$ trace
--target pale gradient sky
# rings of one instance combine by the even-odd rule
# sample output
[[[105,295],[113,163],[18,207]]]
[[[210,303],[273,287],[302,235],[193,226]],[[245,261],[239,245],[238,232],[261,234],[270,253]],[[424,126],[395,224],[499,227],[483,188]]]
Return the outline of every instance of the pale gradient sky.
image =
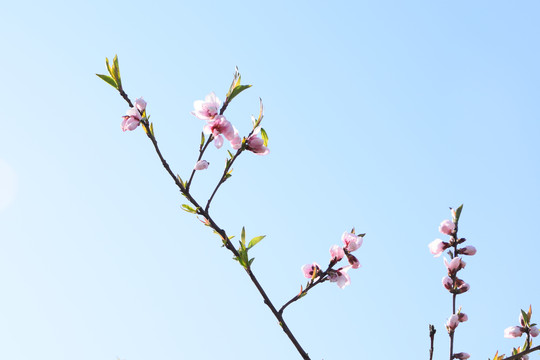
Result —
[[[212,204],[213,218],[232,235],[239,235],[243,225],[249,236],[268,235],[253,251],[255,273],[278,307],[297,293],[304,280],[300,267],[307,262],[328,263],[328,250],[351,227],[368,234],[356,254],[363,267],[350,273],[353,284],[343,291],[333,284],[323,284],[284,313],[288,324],[313,359],[428,359],[428,323],[437,326],[436,359],[447,358],[448,339],[443,325],[451,310],[451,296],[440,286],[445,270],[442,259],[431,256],[426,245],[439,236],[438,224],[449,216],[448,207],[465,204],[459,231],[479,252],[468,260],[462,276],[471,286],[470,292],[457,298],[470,318],[456,332],[456,351],[470,352],[474,359],[492,358],[496,350],[508,353],[522,341],[502,338],[504,329],[517,323],[520,309],[533,305],[533,319],[540,320],[540,290],[537,279],[540,184],[539,160],[540,109],[539,2],[471,1],[228,2],[54,1],[10,2],[2,5],[0,75],[1,122],[0,143],[0,360],[62,360],[295,359],[299,358],[251,283],[211,231],[179,208],[184,201],[163,169],[142,130],[124,134],[119,127],[127,106],[114,90],[93,74],[105,72],[104,58],[119,55],[124,87],[132,99],[145,96],[161,149],[175,171],[186,178],[195,163],[203,122],[190,115],[194,101],[213,91],[223,100],[236,65],[252,88],[237,97],[226,112],[227,118],[244,134],[250,130],[250,115],[258,112],[259,96],[265,103],[264,126],[270,137],[268,157],[243,154]],[[219,177],[229,144],[218,150],[212,147],[208,153],[209,169],[197,175],[192,191],[198,199],[206,199]]]

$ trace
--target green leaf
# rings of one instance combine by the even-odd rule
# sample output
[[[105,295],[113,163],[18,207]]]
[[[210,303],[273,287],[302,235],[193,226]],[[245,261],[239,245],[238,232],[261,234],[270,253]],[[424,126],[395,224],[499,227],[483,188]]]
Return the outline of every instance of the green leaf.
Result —
[[[248,263],[249,268],[252,264],[255,258],[251,258]]]
[[[153,123],[150,123],[150,131],[152,136],[154,136],[154,132]]]
[[[242,228],[241,237],[241,244],[243,244],[245,248],[245,241],[246,241],[245,234],[245,227]]]
[[[233,80],[228,91],[226,95],[227,100],[228,99],[233,90],[240,84],[241,78],[240,74],[238,70],[238,67],[235,67],[235,72],[233,78]]]
[[[228,150],[227,150],[229,155],[231,159],[234,157],[232,153]]]
[[[116,54],[113,60],[113,69],[112,67],[113,73],[113,77],[116,81],[118,85],[119,88],[121,88],[121,80],[119,67],[118,58]]]
[[[182,209],[187,212],[192,213],[197,213],[197,210],[192,208],[192,207],[186,204],[182,204]]]
[[[205,137],[204,132],[201,132],[201,141],[200,145],[202,149],[202,145],[203,146],[205,141]]]
[[[109,62],[108,58],[106,58],[106,63],[107,69],[110,75],[114,78],[114,75],[110,65]]]
[[[456,223],[458,222],[463,208],[463,204],[462,204],[455,210],[456,214]]]
[[[263,144],[265,147],[268,146],[268,137],[266,132],[262,127],[261,130],[261,136],[263,140]]]
[[[248,249],[250,249],[258,243],[263,239],[264,239],[266,235],[262,235],[264,236],[258,236],[254,238],[250,241],[248,245]]]
[[[528,314],[526,313],[522,310],[521,309],[522,316],[524,320],[525,324],[525,325],[529,324],[530,319],[529,318]]]
[[[254,129],[259,126],[264,116],[263,105],[262,99],[260,97],[260,112],[258,118],[254,123]]]
[[[97,76],[112,86],[116,89],[118,90],[118,87],[115,80],[111,77],[106,75],[96,74]]]
[[[243,91],[251,87],[253,85],[237,85],[232,91],[226,100],[229,104],[230,103],[234,97],[235,97]]]

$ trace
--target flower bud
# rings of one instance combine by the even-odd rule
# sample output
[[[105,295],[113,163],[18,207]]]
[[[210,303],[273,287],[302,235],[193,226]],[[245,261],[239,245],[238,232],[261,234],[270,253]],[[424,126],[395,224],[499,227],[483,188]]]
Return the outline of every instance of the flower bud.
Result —
[[[434,256],[435,257],[439,257],[443,252],[445,250],[450,246],[449,244],[439,239],[435,239],[435,240],[431,242],[428,246],[430,251]]]
[[[521,337],[521,336],[523,333],[523,328],[516,326],[512,326],[507,328],[504,330],[504,337],[507,338],[514,338]]]
[[[452,221],[448,220],[444,220],[440,225],[439,227],[439,231],[444,234],[448,235],[452,235],[455,229],[455,225]]]
[[[330,249],[331,259],[333,261],[340,261],[345,255],[343,248],[337,245],[333,245]]]
[[[459,323],[460,322],[464,322],[468,320],[468,316],[464,313],[461,313],[461,312],[457,314],[458,316]]]
[[[210,163],[205,160],[201,160],[197,162],[194,168],[194,170],[203,170],[208,168],[209,164]]]
[[[146,107],[147,103],[142,97],[135,100],[135,106],[141,114],[142,113],[143,113]]]
[[[357,269],[357,268],[361,267],[361,265],[358,260],[355,256],[349,253],[347,253],[347,256],[349,264],[351,265],[353,269]]]
[[[461,352],[460,353],[456,353],[452,356],[456,359],[464,360],[469,358],[471,356],[467,353]]]
[[[471,256],[476,254],[476,248],[473,246],[466,246],[466,247],[459,249],[458,252],[460,254],[467,255]]]
[[[447,320],[446,325],[447,331],[450,333],[454,331],[457,327],[459,323],[459,320],[457,314],[454,314]]]
[[[448,290],[451,291],[453,288],[453,282],[451,278],[447,276],[445,277],[443,277],[442,282],[443,286]]]
[[[529,330],[529,334],[533,337],[537,337],[540,333],[540,331],[536,326],[532,326]]]

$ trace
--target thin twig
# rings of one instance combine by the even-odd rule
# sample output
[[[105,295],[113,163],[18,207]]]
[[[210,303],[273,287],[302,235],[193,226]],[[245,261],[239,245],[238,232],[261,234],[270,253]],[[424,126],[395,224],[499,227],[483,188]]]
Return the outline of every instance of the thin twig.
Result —
[[[429,327],[429,334],[431,342],[430,348],[429,351],[430,357],[429,355],[429,360],[432,360],[433,356],[434,348],[434,339],[436,331],[435,326],[430,324]]]

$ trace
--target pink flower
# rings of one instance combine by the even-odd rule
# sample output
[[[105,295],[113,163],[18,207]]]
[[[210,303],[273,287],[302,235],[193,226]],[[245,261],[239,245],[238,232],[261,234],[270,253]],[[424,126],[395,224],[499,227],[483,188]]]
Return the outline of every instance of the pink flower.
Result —
[[[336,261],[336,262],[341,260],[345,255],[343,248],[337,245],[334,245],[330,248],[331,260]]]
[[[215,147],[220,148],[223,143],[223,139],[221,135],[222,133],[228,141],[232,140],[234,136],[234,130],[232,125],[225,117],[221,115],[217,115],[213,121],[209,121],[203,128],[204,133],[213,135],[215,139]]]
[[[430,251],[434,256],[435,257],[439,257],[443,252],[445,250],[449,247],[449,244],[439,239],[436,239],[428,245]]]
[[[453,288],[453,280],[449,277],[445,276],[447,277],[443,277],[442,282],[443,286],[448,290],[452,290]]]
[[[338,286],[342,289],[349,285],[350,285],[350,278],[347,272],[351,267],[350,265],[328,273],[329,278],[328,279],[332,282],[336,282]]]
[[[344,232],[342,236],[342,240],[345,245],[345,249],[350,252],[352,252],[360,248],[363,242],[363,237],[348,232]]]
[[[242,145],[242,139],[239,135],[238,131],[233,125],[234,134],[232,140],[230,140],[231,147],[236,150],[240,149]]]
[[[464,352],[459,352],[461,353],[456,353],[452,356],[456,359],[464,360],[469,358],[470,356],[469,354]]]
[[[466,264],[465,262],[461,260],[462,259],[458,257],[454,257],[449,263],[445,257],[444,259],[444,263],[447,268],[449,276],[464,268],[465,268]]]
[[[246,141],[246,149],[258,155],[266,155],[269,153],[269,149],[265,146],[264,145],[264,139],[260,138],[257,136],[260,131],[260,127],[258,127],[253,131],[252,135],[249,136]]]
[[[463,248],[458,250],[458,253],[460,254],[467,255],[471,255],[469,256],[475,255],[477,250],[476,249],[474,246],[467,246]]]
[[[220,100],[216,96],[212,91],[211,93],[206,96],[204,101],[198,100],[194,102],[194,108],[195,110],[191,113],[199,119],[204,120],[210,121],[214,119],[218,114],[221,104]]]
[[[504,337],[507,338],[514,338],[521,337],[521,336],[523,333],[523,328],[516,326],[511,326],[513,327],[509,327],[504,330]]]
[[[141,114],[142,113],[143,113],[146,107],[147,103],[142,97],[135,100],[135,106]]]
[[[446,327],[449,333],[450,333],[456,329],[459,323],[459,319],[457,314],[453,314],[447,321],[446,323]]]
[[[349,253],[347,253],[347,257],[350,265],[351,265],[353,269],[357,269],[357,268],[361,267],[361,265],[358,260],[355,256]]]
[[[208,168],[209,164],[206,160],[201,160],[197,162],[194,168],[194,170],[204,170]]]
[[[135,108],[130,108],[123,117],[123,120],[121,124],[121,127],[124,132],[128,130],[131,131],[138,127],[140,123],[141,119],[141,115],[137,109]]]
[[[529,330],[529,334],[533,337],[537,337],[540,333],[540,330],[535,326],[531,326]]]
[[[458,313],[458,318],[459,322],[464,322],[468,320],[468,316],[464,313],[460,313],[462,312]]]
[[[307,264],[301,267],[305,277],[312,280],[314,272],[317,274],[320,273],[320,268],[318,264],[314,262],[313,264]]]
[[[448,235],[452,235],[455,229],[455,225],[452,221],[448,220],[444,220],[440,225],[439,227],[439,231],[444,234]]]

